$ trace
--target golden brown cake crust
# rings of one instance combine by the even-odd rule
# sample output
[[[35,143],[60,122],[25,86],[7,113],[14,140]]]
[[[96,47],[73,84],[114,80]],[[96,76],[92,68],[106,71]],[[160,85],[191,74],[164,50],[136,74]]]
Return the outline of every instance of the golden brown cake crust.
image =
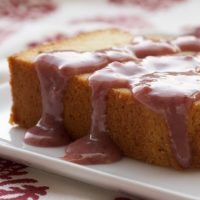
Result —
[[[107,99],[107,125],[110,135],[113,140],[120,148],[126,156],[139,160],[158,165],[171,167],[180,168],[175,159],[170,147],[170,143],[166,123],[162,116],[153,112],[142,105],[134,98],[128,89],[111,89]],[[114,46],[124,45],[130,43],[132,39],[132,35],[128,33],[114,29],[101,31],[79,35],[74,38],[70,39],[54,44],[50,44],[38,47],[9,57],[9,63],[11,78],[11,82],[13,100],[13,104],[11,118],[11,122],[25,128],[29,128],[34,125],[40,118],[42,109],[41,102],[41,98],[39,81],[34,67],[33,60],[37,54],[44,51],[63,50],[90,51],[108,48]],[[64,120],[66,129],[71,137],[75,139],[87,134],[89,131],[91,120],[91,91],[87,79],[89,74],[75,76],[70,79],[65,92],[64,107]],[[200,163],[199,159],[200,153],[200,103],[196,102],[190,111],[188,117],[188,126],[189,138],[192,150],[192,163],[191,167],[200,167]]]

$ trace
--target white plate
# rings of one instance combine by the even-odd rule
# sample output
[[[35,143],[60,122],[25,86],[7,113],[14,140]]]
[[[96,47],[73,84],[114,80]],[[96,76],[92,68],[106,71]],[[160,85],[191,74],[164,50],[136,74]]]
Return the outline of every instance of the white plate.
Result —
[[[90,166],[82,166],[60,160],[58,157],[64,155],[64,148],[42,148],[32,147],[24,144],[22,139],[24,134],[24,130],[20,128],[9,125],[8,120],[10,111],[11,101],[8,82],[0,85],[0,156],[12,159],[27,164],[27,165],[36,167],[62,175],[86,182],[112,189],[118,190],[132,194],[135,194],[154,199],[165,200],[187,200],[200,199],[200,191],[199,187],[200,183],[200,170],[194,171],[183,171],[181,172],[164,168],[153,166],[140,162],[128,159],[124,159],[121,161],[113,164]]]

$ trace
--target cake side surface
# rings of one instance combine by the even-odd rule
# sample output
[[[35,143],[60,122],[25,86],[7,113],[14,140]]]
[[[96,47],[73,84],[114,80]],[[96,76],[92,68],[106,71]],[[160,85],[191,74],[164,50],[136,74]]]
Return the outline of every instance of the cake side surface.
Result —
[[[17,124],[22,127],[27,128],[32,126],[37,122],[41,115],[42,106],[41,103],[41,98],[40,85],[38,79],[37,74],[34,68],[34,64],[33,64],[29,62],[15,60],[15,57],[10,57],[9,60],[10,71],[11,77],[10,81],[12,93],[13,102],[11,115],[10,118],[10,122],[13,124]]]

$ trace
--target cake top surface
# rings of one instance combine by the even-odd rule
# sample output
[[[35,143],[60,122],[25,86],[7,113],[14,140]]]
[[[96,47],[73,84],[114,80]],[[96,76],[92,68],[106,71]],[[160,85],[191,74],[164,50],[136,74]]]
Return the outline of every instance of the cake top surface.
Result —
[[[117,29],[107,29],[105,30],[100,30],[92,32],[85,33],[81,33],[71,38],[68,38],[58,42],[53,43],[43,44],[39,46],[16,54],[12,56],[16,59],[23,60],[23,61],[32,62],[35,58],[36,56],[42,52],[61,51],[65,50],[82,51],[93,51],[110,48],[114,46],[122,46],[131,42],[133,37],[131,33]]]

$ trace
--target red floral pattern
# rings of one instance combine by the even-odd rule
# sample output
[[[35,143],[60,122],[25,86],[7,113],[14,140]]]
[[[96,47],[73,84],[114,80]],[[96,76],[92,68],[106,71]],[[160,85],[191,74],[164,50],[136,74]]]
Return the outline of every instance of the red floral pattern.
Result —
[[[111,25],[123,27],[128,28],[140,28],[140,29],[149,27],[151,26],[152,28],[152,25],[141,17],[137,16],[128,16],[124,15],[126,16],[122,16],[106,17],[98,16],[90,18],[76,19],[70,21],[69,23],[74,24],[80,24],[84,22],[89,23],[105,23]],[[35,47],[43,43],[59,41],[65,38],[66,38],[70,37],[65,34],[61,33],[58,33],[53,36],[50,36],[43,39],[42,40],[34,41],[29,42],[27,46],[30,48]],[[77,31],[76,35],[78,33]]]
[[[151,27],[152,25],[151,23],[142,17],[133,15],[132,16],[126,15],[119,15],[117,16],[112,16],[114,17],[107,16],[101,17],[103,16],[98,16],[90,18],[84,18],[72,20],[71,23],[76,23],[89,22],[104,23],[112,25],[119,26],[127,28],[142,28]]]
[[[1,0],[0,3],[0,17],[5,17],[10,18],[14,20],[18,20],[35,19],[39,18],[44,15],[50,13],[56,9],[56,5],[49,0]]]
[[[50,188],[46,186],[37,186],[32,184],[34,184],[38,182],[37,180],[30,178],[20,178],[18,177],[29,173],[26,170],[27,166],[20,164],[7,160],[5,160],[0,158],[0,199],[3,200],[38,200],[40,196],[44,196],[47,192],[45,191]]]
[[[163,9],[169,8],[179,3],[181,3],[186,1],[188,0],[108,0],[109,2],[121,5],[123,4],[127,4],[135,6],[138,6],[146,10],[153,11]]]

